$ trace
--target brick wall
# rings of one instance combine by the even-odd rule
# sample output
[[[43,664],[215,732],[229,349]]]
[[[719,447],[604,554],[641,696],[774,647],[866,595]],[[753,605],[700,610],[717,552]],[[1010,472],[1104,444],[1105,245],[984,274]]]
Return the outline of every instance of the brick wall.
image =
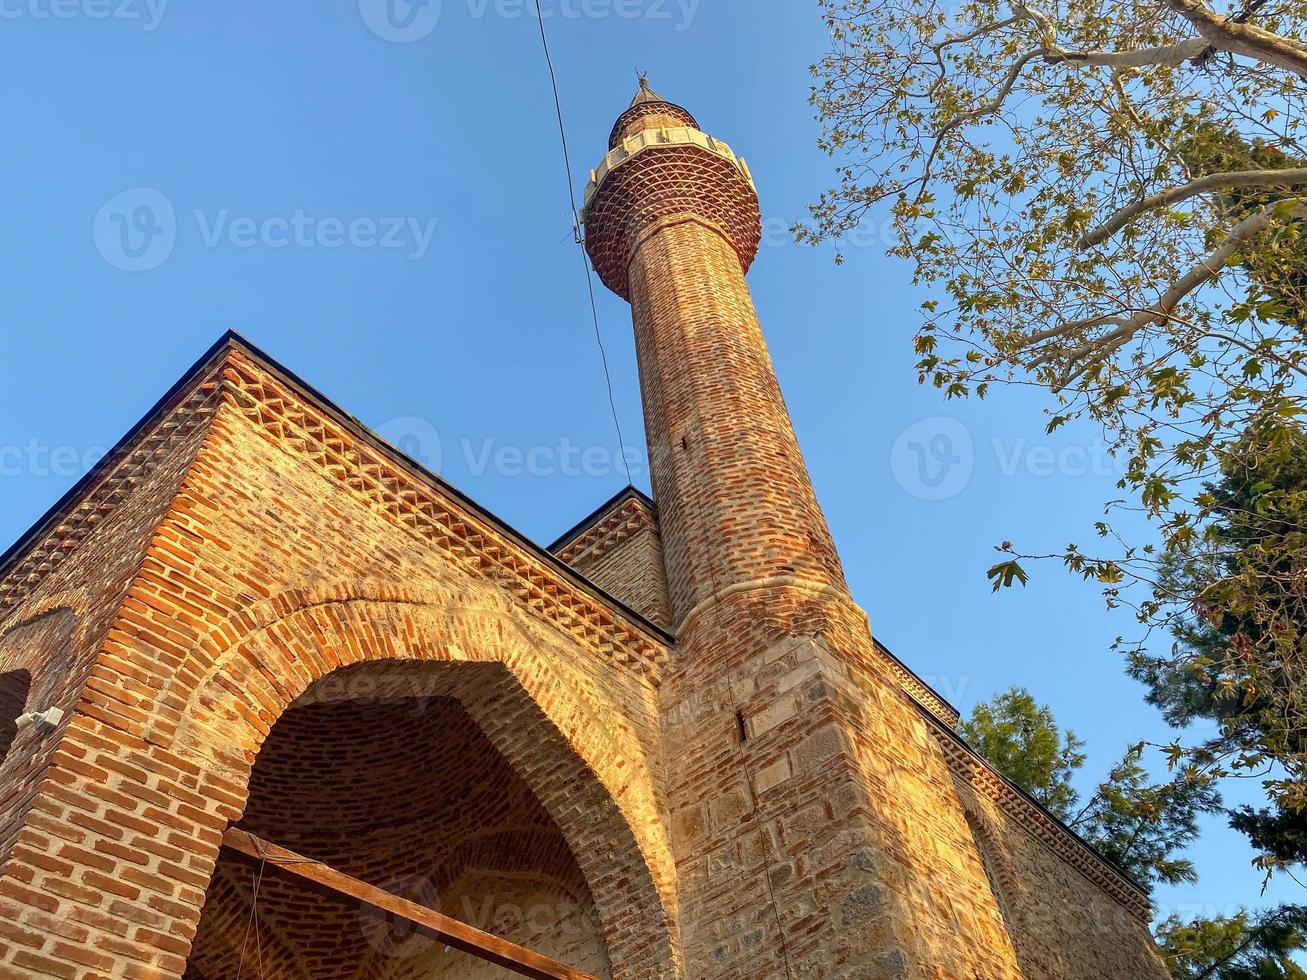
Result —
[[[366,666],[322,695],[349,698],[291,707],[275,725],[253,769],[249,799],[240,827],[364,880],[600,976],[608,975],[603,939],[590,890],[561,830],[456,700],[403,695],[402,674],[392,677],[389,691],[368,692],[372,680]],[[250,909],[259,866],[247,858],[228,854],[219,859],[186,976],[226,980],[261,962],[268,975],[311,978],[497,976],[461,952],[452,952],[346,902],[323,895],[272,869],[259,884],[258,936],[250,931]]]
[[[663,552],[656,514],[646,499],[633,490],[629,490],[592,518],[585,528],[554,547],[555,553],[590,580],[664,630],[672,628]]]
[[[587,587],[420,475],[405,471],[275,371],[235,346],[220,353],[196,382],[220,401],[201,445],[156,483],[142,482],[114,502],[87,497],[89,510],[144,533],[150,545],[133,556],[118,534],[109,556],[60,547],[57,537],[40,544],[92,579],[92,570],[128,568],[129,587],[94,582],[95,592],[124,592],[87,666],[90,678],[63,731],[43,742],[49,761],[0,882],[0,976],[172,978],[181,977],[217,861],[221,833],[244,812],[250,768],[278,717],[315,683],[355,663],[424,663],[434,668],[423,696],[456,698],[566,836],[589,887],[615,976],[670,976],[676,969],[675,880],[661,803],[662,758],[655,704],[666,647]]]
[[[95,659],[149,543],[151,533],[166,511],[205,433],[216,402],[212,391],[194,384],[163,406],[149,435],[130,439],[107,460],[102,474],[83,490],[82,496],[46,527],[43,535],[13,560],[0,577],[0,674],[21,671],[31,679],[25,707],[36,712],[58,706],[66,715],[59,732],[45,736],[32,727],[18,733],[0,767],[0,872],[11,871],[6,861],[25,822],[37,827],[57,806],[56,798],[72,775],[65,770],[50,772],[64,728],[70,723],[79,700],[90,714],[96,712],[100,697],[92,676]],[[7,874],[8,884],[0,884],[1,897],[30,874]],[[36,815],[28,822],[29,810],[43,789],[46,794]],[[63,930],[76,937],[84,932],[72,925]]]

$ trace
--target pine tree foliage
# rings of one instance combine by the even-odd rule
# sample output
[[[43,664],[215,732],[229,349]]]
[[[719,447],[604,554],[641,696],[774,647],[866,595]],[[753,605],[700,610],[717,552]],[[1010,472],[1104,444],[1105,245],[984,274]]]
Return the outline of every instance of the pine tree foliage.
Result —
[[[1198,837],[1198,818],[1221,808],[1219,798],[1208,782],[1180,774],[1165,782],[1155,784],[1142,764],[1143,746],[1132,746],[1087,800],[1082,800],[1071,781],[1086,762],[1082,743],[1069,731],[1061,731],[1049,706],[1039,704],[1026,689],[1014,688],[974,707],[971,716],[959,726],[959,733],[1000,771],[1146,888],[1156,883],[1192,882],[1197,878],[1192,862],[1176,855]]]
[[[1307,973],[1294,960],[1294,955],[1307,949],[1307,907],[1284,906],[1260,915],[1254,915],[1246,911],[1227,917],[1203,918],[1187,921],[1174,916],[1160,924],[1156,931],[1158,950],[1176,980],[1307,980]]]

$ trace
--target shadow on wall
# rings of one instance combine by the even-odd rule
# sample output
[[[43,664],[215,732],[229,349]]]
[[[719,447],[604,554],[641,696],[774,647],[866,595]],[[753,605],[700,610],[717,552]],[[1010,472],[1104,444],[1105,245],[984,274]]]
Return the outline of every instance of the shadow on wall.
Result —
[[[455,698],[380,696],[362,701],[314,702],[311,691],[278,720],[260,752],[251,776],[249,801],[239,827],[358,878],[599,977],[609,977],[608,957],[594,900],[564,833]],[[256,969],[256,959],[268,975],[331,978],[488,978],[508,973],[413,933],[407,927],[267,868],[224,851],[210,888],[186,975],[191,980],[218,980]]]

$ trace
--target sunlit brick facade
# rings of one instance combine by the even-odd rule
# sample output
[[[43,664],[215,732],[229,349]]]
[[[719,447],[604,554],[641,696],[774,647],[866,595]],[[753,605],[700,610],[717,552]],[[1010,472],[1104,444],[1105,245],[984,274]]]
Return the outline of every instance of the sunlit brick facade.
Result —
[[[10,552],[0,573],[0,707],[55,718],[0,733],[0,977],[396,980],[510,975],[222,846],[234,826],[599,978],[1164,978],[1148,937],[1149,902],[1135,886],[978,759],[953,733],[956,713],[877,642],[851,596],[787,414],[746,283],[761,231],[752,175],[737,154],[643,84],[587,189],[586,245],[604,282],[632,304],[653,473],[653,499],[628,490],[544,551],[362,428],[298,379],[235,336],[218,344],[99,468]]]

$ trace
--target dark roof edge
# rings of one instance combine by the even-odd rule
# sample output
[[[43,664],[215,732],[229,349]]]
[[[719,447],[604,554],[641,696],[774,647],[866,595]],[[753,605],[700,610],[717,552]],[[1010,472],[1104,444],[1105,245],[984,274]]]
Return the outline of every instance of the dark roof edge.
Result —
[[[877,638],[873,636],[873,642],[878,650],[910,675],[939,701],[960,718],[962,712],[946,698],[941,695],[933,686],[929,684],[913,669],[904,661],[895,654],[882,642]]]
[[[83,497],[87,490],[117,464],[140,435],[156,421],[185,390],[240,338],[232,331],[227,331],[207,352],[186,371],[183,375],[107,453],[8,548],[0,556],[0,579],[8,574],[12,567],[39,539],[45,535],[64,513]]]
[[[213,363],[233,349],[247,356],[264,369],[277,376],[301,397],[379,453],[548,565],[565,578],[660,642],[670,646],[676,642],[670,634],[589,580],[448,482],[382,438],[319,391],[234,330],[228,330],[100,461],[0,557],[0,576],[6,574],[15,560],[45,534],[72,504],[121,457],[124,450],[198,377],[205,373]]]
[[[925,706],[917,704],[918,709],[946,735],[995,776],[1016,792],[1122,880],[1126,884],[1151,903],[1151,893],[1141,885],[1132,875],[1090,843],[1021,787],[998,770],[955,731],[933,715]]]
[[[651,498],[633,485],[628,485],[606,501],[549,545],[547,550],[552,553],[558,551],[598,523],[610,512],[622,503],[631,498],[639,500],[652,511],[656,512],[656,506]]]

